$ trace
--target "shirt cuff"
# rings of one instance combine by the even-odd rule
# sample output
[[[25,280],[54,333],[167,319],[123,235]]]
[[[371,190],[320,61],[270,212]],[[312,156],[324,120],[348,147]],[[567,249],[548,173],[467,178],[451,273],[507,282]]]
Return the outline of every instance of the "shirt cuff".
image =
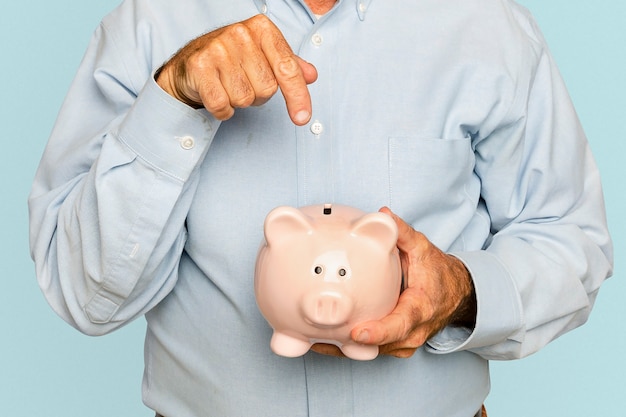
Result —
[[[504,265],[494,256],[486,251],[451,253],[465,264],[472,277],[475,289],[477,304],[477,315],[474,329],[470,329],[450,326],[444,329],[428,341],[427,348],[429,352],[442,354],[494,345],[508,339],[521,342],[523,337],[523,329],[522,304],[514,281],[511,275]]]
[[[204,109],[196,110],[179,101],[172,97],[159,87],[154,78],[150,77],[120,126],[116,137],[148,164],[168,175],[183,181],[187,180],[196,166],[203,158],[221,122],[211,115]]]

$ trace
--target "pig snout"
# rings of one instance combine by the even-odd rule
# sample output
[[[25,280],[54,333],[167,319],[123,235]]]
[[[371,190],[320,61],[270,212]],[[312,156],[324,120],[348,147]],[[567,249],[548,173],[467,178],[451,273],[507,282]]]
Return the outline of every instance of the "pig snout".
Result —
[[[352,303],[349,298],[342,294],[337,292],[328,292],[322,293],[310,294],[304,297],[302,308],[305,319],[310,324],[319,327],[335,327],[343,325],[347,323],[349,318],[352,313]]]

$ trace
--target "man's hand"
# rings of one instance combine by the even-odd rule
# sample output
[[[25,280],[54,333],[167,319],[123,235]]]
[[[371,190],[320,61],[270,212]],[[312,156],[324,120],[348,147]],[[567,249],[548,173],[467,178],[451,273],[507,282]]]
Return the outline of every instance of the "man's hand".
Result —
[[[179,100],[195,108],[204,107],[218,119],[225,120],[233,116],[235,109],[261,105],[271,98],[279,87],[285,99],[290,118],[296,125],[304,125],[311,119],[311,101],[307,85],[317,80],[317,72],[313,65],[306,62],[294,54],[278,28],[265,15],[257,15],[245,21],[227,26],[204,35],[190,42],[163,66],[156,79],[157,83],[168,93]]]
[[[405,278],[405,287],[394,310],[387,316],[380,320],[360,323],[351,332],[352,339],[360,343],[380,346],[380,353],[404,358],[409,357],[430,338],[449,324],[471,327],[475,325],[476,303],[471,277],[463,264],[456,258],[443,252],[436,247],[421,233],[416,231],[386,207],[380,211],[389,214],[397,224],[399,232],[398,243],[403,273]],[[312,349],[319,353],[341,356],[341,352],[336,346],[324,344],[315,344]]]

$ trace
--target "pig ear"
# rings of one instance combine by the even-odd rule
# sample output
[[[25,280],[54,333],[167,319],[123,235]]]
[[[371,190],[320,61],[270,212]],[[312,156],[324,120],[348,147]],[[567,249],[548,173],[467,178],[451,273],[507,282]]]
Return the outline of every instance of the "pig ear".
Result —
[[[383,213],[369,213],[358,219],[352,224],[351,235],[368,237],[377,241],[390,250],[396,247],[398,236],[398,231],[397,226],[391,217]]]
[[[267,215],[264,225],[264,232],[266,241],[270,245],[277,243],[284,239],[295,235],[312,233],[314,228],[310,218],[301,211],[295,208],[286,206],[282,206],[274,209]]]

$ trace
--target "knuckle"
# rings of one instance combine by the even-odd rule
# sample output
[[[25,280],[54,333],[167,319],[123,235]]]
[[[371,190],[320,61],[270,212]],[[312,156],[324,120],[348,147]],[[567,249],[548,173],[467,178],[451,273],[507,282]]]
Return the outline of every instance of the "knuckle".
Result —
[[[255,68],[253,78],[255,82],[255,87],[256,93],[259,98],[268,98],[272,96],[277,92],[278,88],[278,82],[274,74],[271,69],[264,63],[258,63]]]
[[[201,54],[194,54],[189,57],[186,61],[182,62],[179,71],[184,75],[188,77],[192,76],[192,74],[202,74],[205,67],[205,62]]]
[[[214,113],[212,113],[215,118],[222,121],[230,119],[234,114],[234,109],[232,108],[227,108],[222,111]]]
[[[417,320],[415,320],[415,316],[409,316],[407,317],[403,317],[402,325],[401,330],[401,337],[404,341],[404,339],[408,339],[411,335],[417,322]]]
[[[230,105],[233,107],[248,107],[255,101],[255,93],[246,76],[238,71],[233,71],[230,76],[232,83],[227,91],[230,98]]]
[[[195,73],[199,76],[205,76],[214,67],[216,62],[222,62],[227,59],[228,53],[222,42],[218,41],[215,41],[211,43],[210,47],[198,51],[187,58],[184,63],[185,72],[190,75]]]
[[[425,333],[426,332],[416,332],[418,333],[414,334],[409,343],[412,348],[417,348],[424,345],[427,341],[429,339],[430,335]]]
[[[227,118],[231,115],[233,110],[230,104],[230,101],[228,97],[214,91],[208,94],[207,100],[205,100],[205,106],[207,110],[217,118]]]
[[[277,74],[281,76],[285,79],[295,79],[301,76],[298,63],[296,59],[292,56],[284,56],[278,61],[276,66]]]
[[[228,35],[232,37],[240,42],[246,42],[251,40],[251,36],[249,27],[245,23],[239,22],[240,23],[235,23],[228,27],[228,32],[227,30]]]
[[[248,91],[243,91],[234,93],[230,100],[230,106],[236,108],[243,108],[251,106],[255,100],[255,96]]]
[[[259,88],[256,94],[257,98],[264,99],[270,98],[272,96],[277,92],[278,88],[278,84],[274,78],[268,80],[264,80],[262,84]]]
[[[262,14],[257,14],[246,21],[246,23],[250,23],[252,26],[261,28],[262,29],[267,29],[272,28],[275,26],[274,25],[271,21],[266,15]]]
[[[211,42],[209,47],[206,49],[206,53],[199,54],[199,59],[201,59],[203,64],[226,62],[229,61],[230,52],[228,47],[226,43],[220,38],[216,38]]]

